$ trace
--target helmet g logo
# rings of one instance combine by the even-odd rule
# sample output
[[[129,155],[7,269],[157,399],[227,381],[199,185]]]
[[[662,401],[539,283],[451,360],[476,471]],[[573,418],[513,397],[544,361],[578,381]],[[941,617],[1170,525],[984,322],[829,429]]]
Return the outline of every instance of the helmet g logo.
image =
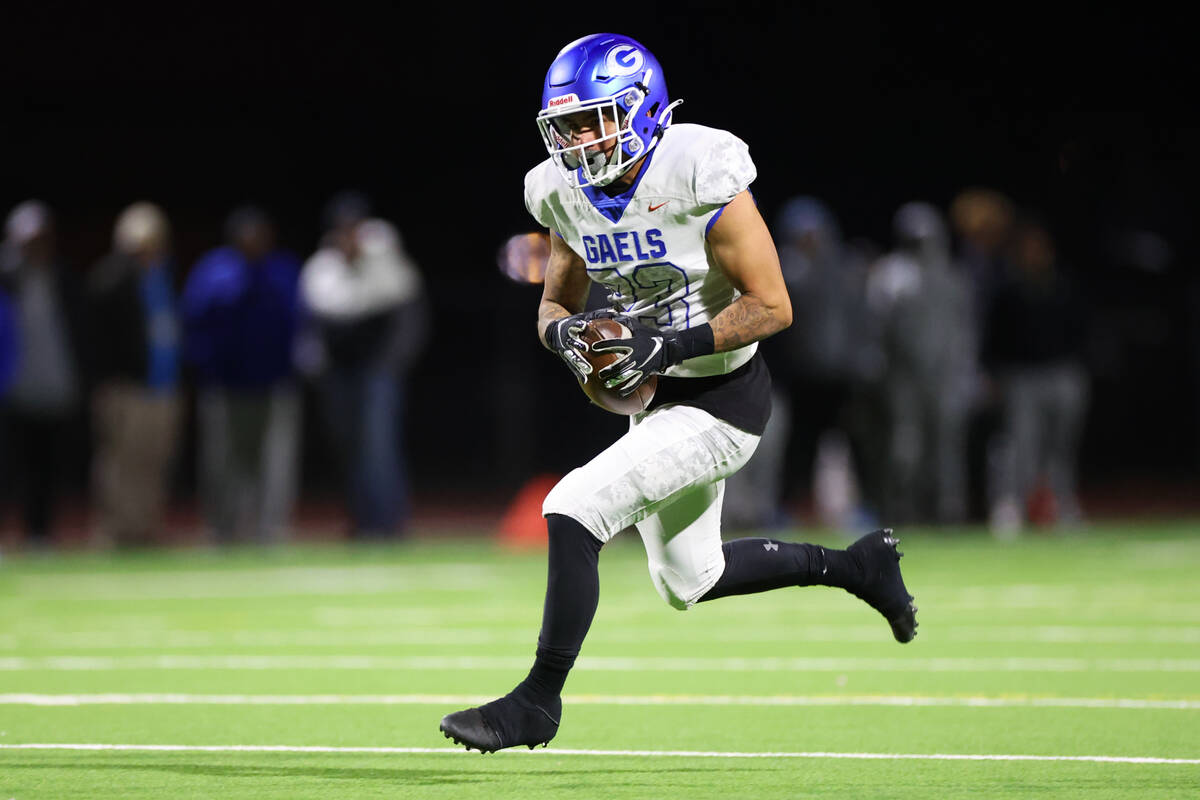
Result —
[[[619,44],[610,49],[605,57],[605,68],[610,77],[621,77],[635,74],[642,69],[644,62],[644,57],[641,51],[637,48],[628,44]]]

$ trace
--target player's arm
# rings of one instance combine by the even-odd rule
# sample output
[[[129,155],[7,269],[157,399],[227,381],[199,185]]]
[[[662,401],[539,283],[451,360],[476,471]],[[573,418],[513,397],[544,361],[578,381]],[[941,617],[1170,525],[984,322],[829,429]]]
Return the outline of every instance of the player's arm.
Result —
[[[714,352],[730,351],[768,337],[788,327],[792,320],[791,304],[782,274],[776,248],[767,226],[748,191],[742,191],[728,204],[709,232],[708,242],[715,260],[733,285],[742,294],[711,320]]]
[[[542,298],[539,305],[537,327],[540,340],[546,348],[559,355],[581,381],[592,371],[591,364],[583,354],[588,349],[581,338],[585,328],[585,312],[590,280],[587,274],[585,262],[552,230],[550,234],[551,249],[544,281]]]
[[[561,237],[551,230],[550,235],[551,250],[546,269],[542,296],[538,309],[537,329],[539,340],[550,349],[554,349],[546,335],[547,329],[553,322],[583,312],[586,305],[590,284],[584,260],[571,249]]]

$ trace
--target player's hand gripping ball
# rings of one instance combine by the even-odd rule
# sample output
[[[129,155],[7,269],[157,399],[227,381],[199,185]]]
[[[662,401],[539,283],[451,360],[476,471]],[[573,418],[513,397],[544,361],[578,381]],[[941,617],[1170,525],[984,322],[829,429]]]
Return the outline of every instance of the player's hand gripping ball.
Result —
[[[585,357],[592,367],[591,371],[580,379],[581,388],[594,404],[612,413],[629,416],[644,411],[650,404],[657,388],[658,376],[654,373],[627,395],[623,395],[618,388],[608,388],[599,374],[602,369],[622,359],[624,354],[616,352],[592,352],[591,345],[607,339],[627,339],[632,337],[631,330],[617,320],[607,317],[599,317],[588,321],[580,338],[588,347]]]

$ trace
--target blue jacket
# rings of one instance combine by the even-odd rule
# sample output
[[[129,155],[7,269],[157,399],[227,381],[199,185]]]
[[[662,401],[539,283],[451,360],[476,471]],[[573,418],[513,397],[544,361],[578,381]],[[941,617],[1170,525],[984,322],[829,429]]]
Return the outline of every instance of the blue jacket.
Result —
[[[14,307],[5,293],[0,289],[0,396],[3,396],[15,374],[19,351],[18,342],[18,332]]]
[[[253,265],[241,253],[230,247],[221,247],[206,254],[196,263],[186,281],[181,299],[181,312],[184,330],[184,357],[194,367],[200,384],[242,390],[262,390],[293,374],[293,346],[299,322],[299,258],[285,251],[275,250]]]

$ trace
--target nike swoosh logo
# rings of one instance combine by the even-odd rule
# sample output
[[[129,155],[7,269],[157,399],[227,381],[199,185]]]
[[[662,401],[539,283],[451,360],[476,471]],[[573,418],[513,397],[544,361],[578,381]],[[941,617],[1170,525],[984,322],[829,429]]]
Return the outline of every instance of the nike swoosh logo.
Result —
[[[648,205],[648,211],[651,212],[655,211],[662,207],[666,205],[670,201],[665,201],[657,205]]]

